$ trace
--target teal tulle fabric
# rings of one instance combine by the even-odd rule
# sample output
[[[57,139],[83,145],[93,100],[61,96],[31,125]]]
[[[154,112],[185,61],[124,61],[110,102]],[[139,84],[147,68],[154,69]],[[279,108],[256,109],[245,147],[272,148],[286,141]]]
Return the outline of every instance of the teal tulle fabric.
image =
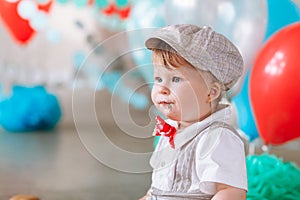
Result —
[[[46,88],[43,86],[26,87],[24,86],[16,85],[12,87],[12,92],[11,96],[4,98],[0,101],[0,127],[8,131],[13,132],[25,132],[39,130],[46,130],[54,128],[57,124],[61,118],[61,108],[58,100],[56,96],[47,92]]]
[[[290,162],[285,162],[281,159],[273,155],[265,154],[260,155],[255,155],[247,156],[246,163],[247,163],[248,187],[247,200],[296,200],[300,199],[300,171],[298,167],[294,163]]]

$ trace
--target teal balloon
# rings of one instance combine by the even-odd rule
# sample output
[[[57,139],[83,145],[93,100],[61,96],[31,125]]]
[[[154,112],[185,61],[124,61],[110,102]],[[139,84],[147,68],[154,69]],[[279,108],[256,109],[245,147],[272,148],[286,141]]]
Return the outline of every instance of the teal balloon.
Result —
[[[135,1],[135,2],[132,8],[131,14],[126,27],[129,41],[129,45],[132,50],[132,55],[133,59],[141,74],[148,84],[153,83],[153,76],[152,55],[151,51],[146,49],[144,43],[151,29],[152,31],[156,28],[162,27],[166,25],[164,13],[164,6],[165,0],[148,0],[146,1]]]
[[[250,141],[252,141],[258,137],[259,136],[257,128],[252,110],[250,102],[249,93],[249,83],[250,71],[248,71],[245,77],[245,79],[242,87],[240,91],[237,95],[233,97],[232,102],[235,106],[237,111],[238,125],[241,130],[247,135]],[[253,94],[256,95],[260,95],[258,94]]]
[[[57,0],[59,3],[64,4],[69,2],[69,0]]]
[[[116,0],[116,5],[119,7],[123,7],[127,6],[129,2],[127,1],[129,0]]]
[[[88,0],[74,0],[75,5],[78,7],[83,7],[87,5],[88,4]]]
[[[104,8],[108,6],[108,0],[95,0],[95,5],[100,8]]]
[[[280,29],[292,23],[300,21],[300,11],[298,7],[293,1],[289,0],[269,0],[267,1],[268,13],[268,19],[266,32],[265,39],[263,40],[269,39],[268,38]]]

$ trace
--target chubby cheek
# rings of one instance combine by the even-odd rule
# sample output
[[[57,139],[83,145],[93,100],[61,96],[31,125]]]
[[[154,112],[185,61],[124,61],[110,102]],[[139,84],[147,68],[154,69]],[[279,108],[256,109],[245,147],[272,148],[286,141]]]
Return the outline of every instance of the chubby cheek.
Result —
[[[193,94],[183,94],[185,95],[181,96],[179,104],[180,104],[180,107],[182,118],[189,118],[188,116],[199,112],[199,109],[197,101]]]
[[[198,119],[202,116],[203,112],[206,113],[205,103],[203,95],[196,92],[193,89],[189,88],[185,90],[182,90],[180,94],[178,94],[179,99],[180,99],[179,103],[181,112],[181,120],[184,121],[194,121]]]

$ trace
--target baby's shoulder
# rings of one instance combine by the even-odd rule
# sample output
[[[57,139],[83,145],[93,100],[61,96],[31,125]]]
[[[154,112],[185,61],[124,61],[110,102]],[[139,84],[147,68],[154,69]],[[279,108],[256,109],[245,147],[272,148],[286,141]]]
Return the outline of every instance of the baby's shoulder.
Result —
[[[228,148],[228,144],[233,144],[235,145],[230,145],[230,148],[235,148],[233,147],[238,146],[238,148],[243,147],[243,142],[237,131],[231,126],[227,124],[221,123],[223,124],[213,124],[204,130],[194,138],[195,148],[196,146],[196,151],[199,157],[205,157],[212,153],[216,148],[221,149],[223,145],[226,148]]]
[[[240,140],[241,140],[241,137],[238,132],[234,127],[229,124],[223,122],[219,122],[217,121],[212,123],[208,126],[208,127],[202,130],[200,134],[197,135],[198,139],[201,140],[215,140],[223,138],[225,139],[228,138],[234,138]]]

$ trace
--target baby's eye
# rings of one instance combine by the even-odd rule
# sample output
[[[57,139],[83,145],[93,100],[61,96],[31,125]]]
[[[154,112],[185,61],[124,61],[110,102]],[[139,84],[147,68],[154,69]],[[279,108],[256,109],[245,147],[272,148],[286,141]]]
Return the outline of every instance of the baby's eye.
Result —
[[[173,77],[172,80],[172,82],[180,82],[181,80],[181,78],[177,77]]]
[[[159,83],[163,82],[162,81],[162,78],[158,77],[155,77],[155,81]]]

